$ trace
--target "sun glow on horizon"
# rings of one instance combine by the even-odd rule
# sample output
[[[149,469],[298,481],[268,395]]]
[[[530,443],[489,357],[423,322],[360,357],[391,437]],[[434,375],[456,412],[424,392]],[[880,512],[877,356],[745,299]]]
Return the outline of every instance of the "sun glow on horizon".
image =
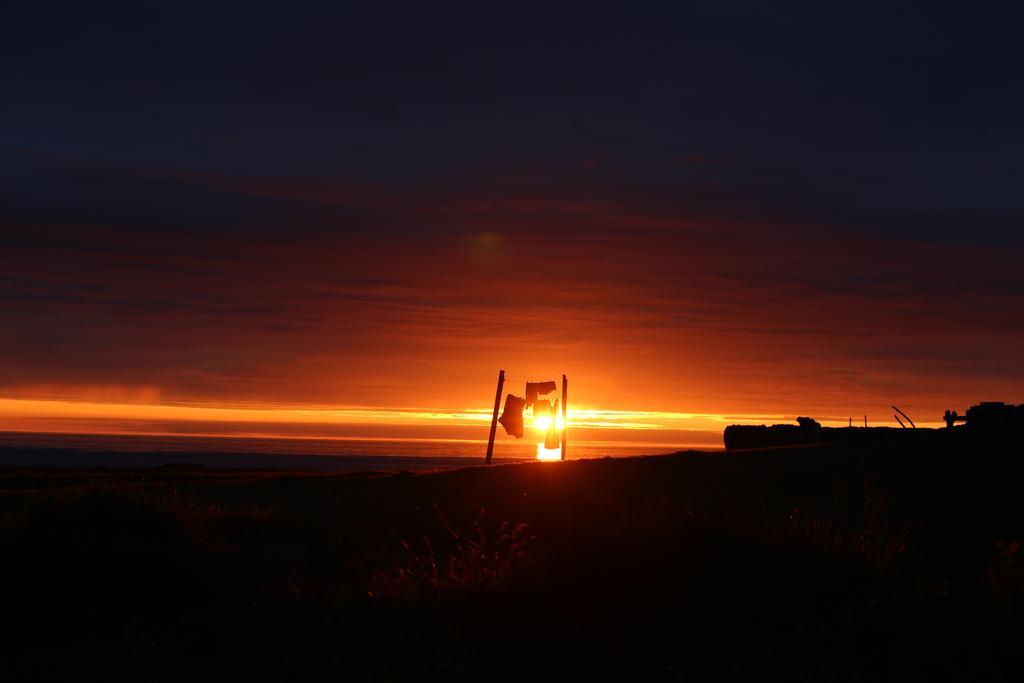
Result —
[[[67,433],[215,435],[253,434],[288,437],[301,435],[321,438],[347,435],[382,436],[384,431],[396,428],[395,436],[434,436],[436,429],[459,430],[445,436],[485,439],[492,412],[489,408],[446,409],[413,407],[303,406],[285,405],[223,405],[143,402],[139,403],[0,397],[0,431]],[[683,431],[718,433],[728,424],[756,424],[793,423],[793,416],[728,414],[723,415],[660,411],[600,409],[584,405],[569,409],[567,418],[575,429],[582,429],[598,439],[609,439],[612,432],[635,439],[641,434],[651,435],[646,439],[665,438]],[[532,431],[541,435],[550,427],[551,416],[539,415],[529,423]],[[825,426],[846,426],[846,418],[819,418]],[[555,417],[557,428],[565,428],[560,410]],[[943,426],[926,422],[918,420],[918,426]],[[421,427],[425,430],[422,434],[410,432]]]
[[[219,405],[180,403],[83,401],[79,400],[0,397],[0,428],[13,429],[17,422],[29,427],[28,422],[44,419],[123,421],[142,420],[161,422],[193,421],[202,423],[245,422],[269,424],[320,424],[435,425],[486,426],[491,420],[491,409],[481,407],[450,409],[407,407],[309,406],[277,405]],[[630,431],[691,430],[720,430],[722,425],[737,422],[766,421],[764,417],[728,416],[646,410],[632,411],[594,408],[582,406],[568,409],[568,418],[575,428],[587,428]],[[550,426],[550,416],[540,415],[530,424],[543,432]],[[559,429],[564,427],[560,411],[554,418]]]

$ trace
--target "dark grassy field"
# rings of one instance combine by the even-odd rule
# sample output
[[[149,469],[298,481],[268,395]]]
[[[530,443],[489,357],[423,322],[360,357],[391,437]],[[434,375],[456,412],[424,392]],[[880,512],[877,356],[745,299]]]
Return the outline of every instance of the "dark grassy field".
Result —
[[[174,469],[139,471],[7,471],[0,474],[2,606],[8,629],[3,644],[4,680],[389,680],[562,678],[806,680],[1018,680],[1024,592],[1024,461],[1018,448],[990,445],[916,454],[836,447],[599,460],[467,469],[427,475],[337,476]]]

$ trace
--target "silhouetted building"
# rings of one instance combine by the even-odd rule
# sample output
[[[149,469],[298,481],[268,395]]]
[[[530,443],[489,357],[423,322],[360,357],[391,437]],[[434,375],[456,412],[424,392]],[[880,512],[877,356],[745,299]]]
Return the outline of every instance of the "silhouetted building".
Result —
[[[968,409],[966,415],[966,427],[973,434],[994,436],[1003,435],[1019,435],[1024,434],[1024,405],[1011,405],[1000,402],[983,402]]]
[[[966,416],[947,410],[943,417],[947,427],[943,429],[906,429],[894,427],[823,427],[816,421],[808,417],[797,417],[797,424],[761,425],[729,425],[723,434],[726,450],[827,443],[842,443],[855,444],[884,442],[893,443],[920,444],[929,440],[941,440],[965,438],[1006,439],[1024,438],[1024,405],[1013,405],[1000,402],[983,402],[968,408]],[[965,426],[957,426],[956,422],[966,422]]]

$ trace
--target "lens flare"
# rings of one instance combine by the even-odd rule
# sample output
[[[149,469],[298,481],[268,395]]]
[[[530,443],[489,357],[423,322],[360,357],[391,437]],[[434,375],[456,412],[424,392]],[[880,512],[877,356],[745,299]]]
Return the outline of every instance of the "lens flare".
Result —
[[[540,431],[547,431],[551,425],[551,416],[542,414],[534,419],[533,425]],[[555,420],[555,426],[560,432],[564,427],[564,422],[561,414],[557,414]]]
[[[558,461],[562,459],[561,447],[551,448],[546,448],[543,440],[537,444],[537,452],[536,459],[540,461]],[[534,425],[542,434],[549,431],[552,426],[552,416],[543,414],[534,419]],[[554,426],[559,432],[564,434],[564,422],[561,414],[556,414],[554,421]]]

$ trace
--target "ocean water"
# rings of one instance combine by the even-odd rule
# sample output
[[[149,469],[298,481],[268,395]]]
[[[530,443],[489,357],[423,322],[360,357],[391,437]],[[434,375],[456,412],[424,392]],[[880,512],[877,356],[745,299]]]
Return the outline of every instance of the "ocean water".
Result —
[[[0,432],[0,467],[155,467],[173,465],[192,465],[213,468],[242,468],[308,470],[325,472],[427,470],[484,464],[486,442],[466,440],[407,439],[398,440],[333,438],[329,439],[158,435],[52,434],[17,432]],[[568,459],[629,456],[668,453],[688,449],[686,444],[640,444],[625,442],[575,442],[569,441]],[[536,442],[500,440],[495,443],[494,459],[496,463],[524,462],[536,459]],[[690,448],[708,450],[707,445]]]

